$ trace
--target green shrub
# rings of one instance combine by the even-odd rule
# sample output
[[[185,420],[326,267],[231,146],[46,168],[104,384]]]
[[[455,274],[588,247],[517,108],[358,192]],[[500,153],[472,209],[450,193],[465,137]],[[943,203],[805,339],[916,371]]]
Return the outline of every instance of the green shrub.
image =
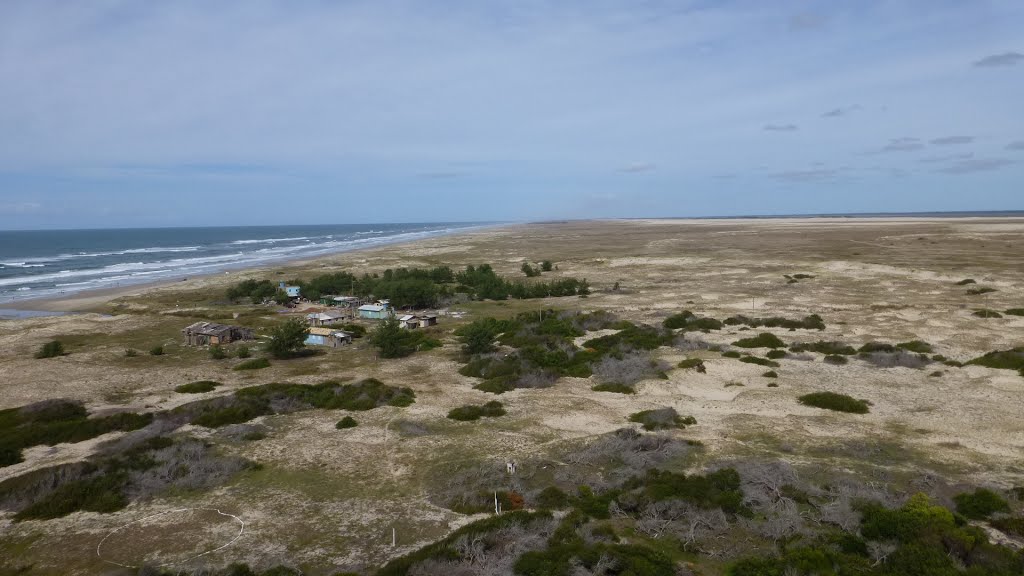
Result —
[[[159,356],[164,354],[164,349],[162,345],[158,345],[156,346],[155,346],[149,350],[149,354],[155,356]]]
[[[674,408],[666,407],[666,408],[647,410],[638,412],[629,416],[629,421],[642,424],[643,428],[649,431],[675,428],[684,429],[688,425],[696,424],[696,419],[691,416],[681,417]]]
[[[786,357],[787,353],[783,350],[779,349],[772,349],[767,352],[766,357],[770,359],[780,359]]]
[[[496,378],[490,379],[474,386],[473,388],[482,391],[496,394],[500,394],[516,389],[515,384],[509,377],[500,377]]]
[[[593,391],[618,393],[627,394],[635,394],[634,388],[624,384],[611,382],[613,383],[604,383],[596,385],[591,388]]]
[[[976,309],[972,314],[972,316],[983,318],[1002,318],[1002,314],[994,310],[986,309]]]
[[[780,364],[774,361],[749,355],[745,355],[739,359],[741,362],[759,365],[762,366],[776,368],[780,366]]]
[[[358,424],[356,420],[350,416],[346,416],[339,421],[335,424],[336,429],[344,429],[356,427]]]
[[[739,358],[741,357],[741,353],[737,351],[735,351],[729,350],[731,351],[722,352],[722,356],[728,358]]]
[[[1004,310],[1004,314],[1008,315],[1019,316],[1024,316],[1024,308],[1014,308],[1010,309]]]
[[[536,507],[543,510],[555,510],[562,509],[568,506],[569,499],[567,494],[555,486],[548,486],[539,493],[535,500]]]
[[[57,357],[65,355],[64,345],[60,341],[54,340],[42,345],[35,355],[35,358],[41,359]]]
[[[250,358],[251,354],[249,347],[243,344],[244,345],[239,345],[236,349],[236,354],[237,358],[242,359]]]
[[[778,378],[778,374],[774,371],[767,371],[762,374],[762,377],[771,378]]]
[[[969,278],[956,282],[956,285],[962,286],[972,284],[976,284],[976,280]]]
[[[931,353],[933,350],[932,346],[928,343],[920,340],[912,340],[914,341],[905,342],[896,344],[896,347],[902,349],[912,352],[921,353]]]
[[[848,359],[844,356],[836,354],[831,354],[823,357],[823,362],[834,365],[843,365],[848,363]]]
[[[899,350],[895,346],[891,344],[871,341],[865,344],[858,349],[858,352],[862,354],[868,354],[877,352],[888,353],[894,353]]]
[[[981,295],[998,291],[994,288],[988,287],[978,287],[980,288],[970,289],[965,292],[969,295]]]
[[[775,382],[769,382],[767,385],[767,387],[772,388],[777,388],[778,386],[779,385]]]
[[[544,260],[541,264],[541,270],[545,272],[549,272],[552,271],[553,267],[553,263],[549,260]]]
[[[788,349],[793,352],[802,352],[806,351],[815,352],[828,355],[851,355],[856,354],[856,350],[852,347],[841,342],[833,341],[819,341],[815,342],[800,344],[794,344]]]
[[[496,401],[491,401],[481,405],[466,405],[451,410],[447,416],[450,419],[461,421],[470,421],[477,420],[482,417],[498,417],[507,414],[500,402]]]
[[[676,366],[681,369],[696,369],[701,372],[705,372],[705,366],[703,360],[698,358],[688,358],[678,362],[680,363]]]
[[[267,358],[256,358],[254,359],[244,361],[238,364],[233,367],[234,370],[251,370],[267,368],[272,366]]]
[[[980,357],[971,360],[966,363],[968,365],[975,365],[999,369],[1019,370],[1024,369],[1024,346],[1008,350],[990,352]]]
[[[209,355],[211,359],[218,360],[226,358],[227,354],[221,346],[216,344],[209,347]]]
[[[1010,509],[1007,501],[994,491],[984,488],[978,488],[972,493],[963,493],[956,495],[953,499],[956,505],[956,511],[967,518],[979,520],[985,519],[998,512],[1009,513]]]
[[[991,525],[1004,533],[1020,537],[1024,535],[1024,517],[1003,517],[988,521]]]
[[[741,339],[733,343],[734,346],[745,348],[781,348],[785,347],[785,343],[776,336],[770,333],[762,333],[755,337]]]
[[[266,345],[267,352],[275,358],[282,359],[295,357],[301,353],[305,347],[305,341],[308,336],[308,326],[302,318],[291,318],[273,327],[270,331],[270,340]]]
[[[361,338],[366,334],[367,330],[364,326],[358,324],[350,323],[342,325],[341,330],[352,334],[353,338]]]
[[[864,400],[859,400],[846,395],[829,392],[817,392],[804,395],[799,397],[799,403],[809,406],[837,411],[860,414],[864,414],[869,412],[869,403]]]
[[[221,383],[213,381],[197,381],[177,386],[174,390],[180,393],[205,393],[214,390]]]
[[[792,330],[799,329],[807,329],[824,330],[826,326],[820,316],[813,314],[798,320],[789,319],[781,317],[752,318],[741,315],[734,316],[726,319],[723,324],[730,325],[745,325],[752,328],[768,327],[769,328],[783,328]]]
[[[714,318],[704,317],[699,317],[687,310],[671,316],[663,321],[663,326],[668,329],[684,329],[690,331],[703,331],[718,330],[722,328],[723,323]]]

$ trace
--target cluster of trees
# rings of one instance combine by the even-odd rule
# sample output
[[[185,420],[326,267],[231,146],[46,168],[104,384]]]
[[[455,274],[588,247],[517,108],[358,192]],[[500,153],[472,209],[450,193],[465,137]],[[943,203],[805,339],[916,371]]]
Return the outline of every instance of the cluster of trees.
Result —
[[[456,274],[450,267],[442,266],[428,269],[412,268],[388,269],[379,274],[357,276],[348,272],[343,272],[321,275],[308,280],[291,280],[289,284],[299,287],[303,297],[314,301],[325,295],[350,294],[363,298],[388,299],[397,308],[412,307],[423,308],[436,306],[441,299],[451,297],[455,292],[468,294],[471,298],[498,300],[569,296],[590,294],[590,287],[586,280],[569,278],[546,282],[513,282],[498,276],[489,263],[476,266],[470,265]],[[227,297],[234,301],[248,297],[255,303],[270,300],[284,301],[288,298],[277,286],[267,280],[245,280],[228,289]],[[531,267],[529,276],[540,276],[540,270],[552,270],[552,264],[546,260],[539,269]]]

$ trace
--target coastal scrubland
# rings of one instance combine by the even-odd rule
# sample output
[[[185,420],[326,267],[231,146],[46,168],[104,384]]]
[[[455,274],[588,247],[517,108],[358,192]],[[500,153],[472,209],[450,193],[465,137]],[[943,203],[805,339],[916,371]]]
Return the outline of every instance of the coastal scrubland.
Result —
[[[1020,219],[851,219],[677,220],[546,223],[490,229],[157,286],[36,303],[82,314],[0,322],[0,573],[57,574],[661,574],[1019,574],[1024,568],[1024,319],[1024,222]],[[272,303],[282,279],[319,295],[348,290],[438,311],[439,323],[411,338],[370,321],[357,321],[359,339],[344,347],[278,350],[270,342],[305,311]],[[211,348],[183,346],[180,329],[201,320],[238,324],[256,331],[257,340]]]

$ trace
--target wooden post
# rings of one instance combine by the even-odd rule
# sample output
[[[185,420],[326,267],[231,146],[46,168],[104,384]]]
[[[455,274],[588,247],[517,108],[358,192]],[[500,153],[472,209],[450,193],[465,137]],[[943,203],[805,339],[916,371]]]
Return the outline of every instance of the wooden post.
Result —
[[[499,514],[499,506],[497,497],[497,493],[495,491],[494,496],[495,510],[495,514]]]
[[[396,530],[393,526],[392,533],[392,547],[394,548],[396,545]]]

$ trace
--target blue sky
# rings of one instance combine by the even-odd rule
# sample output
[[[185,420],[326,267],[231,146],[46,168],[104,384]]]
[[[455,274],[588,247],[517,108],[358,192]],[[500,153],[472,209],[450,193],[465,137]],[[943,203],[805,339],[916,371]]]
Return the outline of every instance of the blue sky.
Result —
[[[0,228],[336,223],[851,212],[1024,209],[1024,3],[1019,0],[837,1],[646,1],[244,2],[62,2],[0,1]]]

